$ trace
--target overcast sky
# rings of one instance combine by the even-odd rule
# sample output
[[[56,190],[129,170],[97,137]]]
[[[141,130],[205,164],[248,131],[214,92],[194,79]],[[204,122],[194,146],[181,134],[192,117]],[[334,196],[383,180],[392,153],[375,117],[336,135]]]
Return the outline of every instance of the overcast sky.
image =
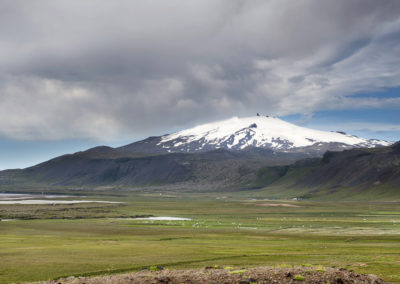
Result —
[[[152,135],[159,135],[192,126],[196,124],[236,116],[250,116],[257,112],[278,116],[295,123],[326,130],[344,130],[354,134],[400,141],[400,0],[296,0],[256,1],[215,0],[181,1],[165,0],[153,1],[57,0],[39,1],[0,0],[0,153],[2,157],[0,168],[23,167],[55,155],[101,144],[118,145]]]

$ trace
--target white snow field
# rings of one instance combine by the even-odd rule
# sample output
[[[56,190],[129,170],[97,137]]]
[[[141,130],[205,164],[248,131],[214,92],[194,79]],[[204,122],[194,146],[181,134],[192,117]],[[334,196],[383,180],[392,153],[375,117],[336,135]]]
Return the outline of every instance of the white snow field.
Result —
[[[196,150],[200,150],[208,145],[213,145],[217,148],[225,146],[230,149],[244,149],[248,147],[263,147],[281,150],[309,146],[320,143],[327,143],[334,142],[356,147],[368,147],[387,146],[392,143],[381,140],[359,138],[359,137],[342,133],[316,130],[299,126],[282,120],[278,118],[266,116],[254,116],[242,118],[235,117],[225,120],[201,125],[172,134],[162,136],[161,140],[158,144],[165,148],[181,147],[187,144],[195,142],[200,144]],[[170,143],[176,140],[175,144]]]

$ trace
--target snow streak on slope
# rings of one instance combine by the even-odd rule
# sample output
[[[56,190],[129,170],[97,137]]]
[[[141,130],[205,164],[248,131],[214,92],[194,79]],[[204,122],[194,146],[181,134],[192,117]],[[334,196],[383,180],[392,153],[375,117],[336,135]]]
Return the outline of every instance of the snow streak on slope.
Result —
[[[266,148],[283,151],[290,149],[315,145],[322,143],[339,143],[345,146],[360,147],[366,147],[387,146],[391,144],[388,141],[365,139],[343,133],[320,131],[298,126],[274,117],[262,116],[257,116],[253,117],[241,118],[236,117],[226,120],[202,125],[172,134],[162,136],[158,145],[166,149],[189,152],[223,148],[239,150],[249,147],[255,147]]]

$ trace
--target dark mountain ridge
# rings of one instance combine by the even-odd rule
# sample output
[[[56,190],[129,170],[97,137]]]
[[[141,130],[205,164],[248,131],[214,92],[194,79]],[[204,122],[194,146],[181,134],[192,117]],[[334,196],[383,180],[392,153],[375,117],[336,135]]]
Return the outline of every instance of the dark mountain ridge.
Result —
[[[125,151],[121,148],[113,148],[101,146],[81,152],[61,156],[29,168],[19,170],[3,171],[0,175],[3,184],[20,184],[64,186],[94,187],[99,186],[124,187],[137,187],[157,185],[167,185],[175,183],[200,184],[206,188],[240,187],[243,183],[247,184],[254,180],[259,167],[288,164],[307,156],[303,154],[276,153],[267,149],[249,148],[242,151],[230,151],[222,149],[207,152],[191,153],[150,153],[152,154]]]
[[[61,156],[35,166],[21,170],[0,171],[0,182],[3,189],[27,185],[34,187],[80,188],[95,189],[102,187],[124,189],[141,189],[150,188],[192,191],[222,191],[231,190],[262,191],[265,197],[298,197],[307,198],[315,196],[329,196],[344,189],[362,192],[374,188],[382,190],[390,188],[392,196],[400,197],[400,142],[391,146],[379,148],[359,148],[337,152],[328,151],[321,157],[311,157],[302,153],[277,153],[269,149],[251,148],[240,151],[232,151],[221,149],[207,152],[191,153],[154,153],[150,154],[122,151],[121,148],[97,147],[81,152]]]

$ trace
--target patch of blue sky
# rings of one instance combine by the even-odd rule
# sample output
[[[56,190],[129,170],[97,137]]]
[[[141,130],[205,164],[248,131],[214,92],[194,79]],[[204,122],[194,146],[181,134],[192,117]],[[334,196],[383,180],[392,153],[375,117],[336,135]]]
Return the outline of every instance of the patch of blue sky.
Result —
[[[14,168],[23,168],[31,166],[55,157],[60,155],[77,152],[99,145],[100,142],[83,140],[69,140],[47,141],[25,141],[2,138],[0,140],[0,156],[2,157],[0,161],[0,170]]]
[[[391,88],[383,89],[380,91],[371,92],[367,93],[364,92],[355,94],[350,97],[355,98],[400,98],[400,87],[395,87],[397,88]]]
[[[61,155],[75,153],[75,152],[84,151],[90,148],[102,145],[113,147],[119,147],[141,139],[136,138],[112,141],[105,142],[93,140],[76,139],[62,140],[18,140],[0,137],[0,170],[29,167],[56,157]]]
[[[391,141],[396,141],[400,140],[400,110],[395,108],[391,109],[358,109],[336,110],[318,111],[309,116],[301,115],[292,115],[281,117],[286,121],[307,127],[317,129],[328,131],[343,131],[350,134],[372,139],[381,139]]]

